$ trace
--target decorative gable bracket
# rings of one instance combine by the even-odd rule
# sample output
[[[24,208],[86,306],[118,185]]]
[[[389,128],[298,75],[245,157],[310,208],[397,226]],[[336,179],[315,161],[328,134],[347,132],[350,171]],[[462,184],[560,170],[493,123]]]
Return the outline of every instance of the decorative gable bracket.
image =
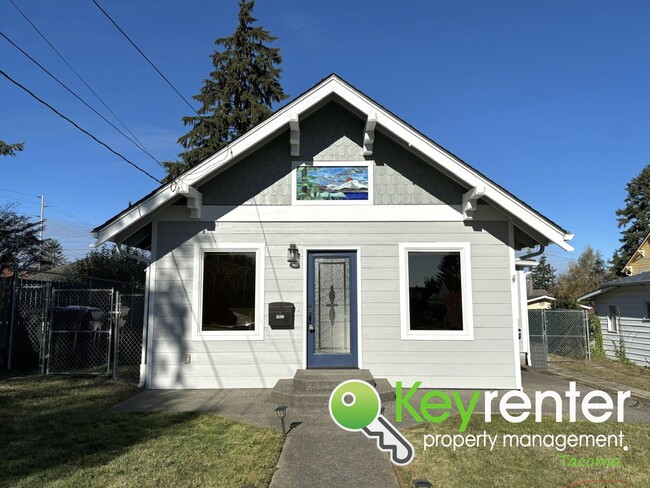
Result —
[[[372,156],[373,152],[373,147],[375,136],[375,129],[377,122],[377,114],[373,112],[369,114],[364,128],[363,147],[364,150],[363,155],[366,156]]]
[[[484,196],[486,191],[484,186],[478,186],[480,187],[475,187],[463,194],[462,199],[462,206],[463,220],[473,220],[473,213],[477,210],[478,204],[478,199]]]
[[[300,139],[299,118],[298,114],[294,113],[290,117],[289,123],[290,129],[290,155],[294,157],[300,156]]]
[[[202,201],[203,197],[202,193],[193,187],[183,183],[179,184],[178,193],[184,196],[187,198],[187,206],[190,210],[190,217],[194,219],[201,219]]]

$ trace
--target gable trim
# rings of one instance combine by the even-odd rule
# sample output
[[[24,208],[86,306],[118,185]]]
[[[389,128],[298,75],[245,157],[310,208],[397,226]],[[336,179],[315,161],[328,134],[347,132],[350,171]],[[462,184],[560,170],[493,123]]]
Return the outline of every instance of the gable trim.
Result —
[[[301,114],[333,96],[337,96],[373,120],[373,131],[377,124],[397,138],[406,142],[408,146],[423,156],[428,163],[472,188],[484,188],[484,198],[528,225],[551,242],[568,251],[574,250],[567,242],[572,236],[496,184],[426,137],[335,75],[331,75],[313,88],[297,98],[260,124],[172,182],[163,186],[137,204],[93,231],[96,241],[91,245],[95,248],[142,219],[146,218],[178,195],[179,185],[196,186],[207,178],[214,176],[230,162],[244,155],[258,144],[290,125],[294,114]],[[297,122],[294,117],[294,129]]]

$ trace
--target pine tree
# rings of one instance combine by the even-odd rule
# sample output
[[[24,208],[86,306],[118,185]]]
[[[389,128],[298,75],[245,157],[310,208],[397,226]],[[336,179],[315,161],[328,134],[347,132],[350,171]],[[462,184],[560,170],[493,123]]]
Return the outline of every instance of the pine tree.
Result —
[[[547,260],[545,255],[542,255],[537,266],[532,270],[533,288],[537,289],[551,290],[555,286],[556,280],[556,270]]]
[[[281,70],[278,66],[282,59],[278,48],[268,47],[276,38],[260,26],[251,25],[257,21],[252,15],[254,1],[239,0],[238,26],[232,36],[218,39],[214,43],[223,47],[223,51],[215,51],[211,56],[214,69],[205,81],[199,94],[193,97],[202,104],[197,115],[183,117],[183,123],[192,129],[177,141],[187,150],[179,154],[181,161],[164,163],[168,172],[167,181],[204,160],[267,118],[272,112],[272,104],[287,98],[279,82]]]
[[[650,231],[650,163],[642,170],[640,174],[629,182],[626,187],[628,194],[625,200],[625,208],[617,210],[616,214],[619,228],[625,228],[620,239],[622,245],[614,254],[612,260],[612,270],[619,275],[623,275],[623,268],[642,241]]]
[[[24,148],[24,143],[19,143],[9,144],[1,140],[0,141],[0,156],[14,156],[16,152],[22,151]]]

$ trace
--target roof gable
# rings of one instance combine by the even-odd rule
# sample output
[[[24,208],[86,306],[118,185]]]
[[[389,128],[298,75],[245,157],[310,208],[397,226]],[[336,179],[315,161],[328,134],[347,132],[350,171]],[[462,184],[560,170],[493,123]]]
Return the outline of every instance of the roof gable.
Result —
[[[300,120],[305,118],[320,106],[333,98],[340,100],[351,107],[366,120],[363,135],[364,155],[372,154],[375,127],[380,128],[382,132],[401,142],[420,157],[443,173],[469,189],[463,198],[463,209],[469,219],[478,199],[483,198],[509,215],[515,225],[530,229],[539,239],[554,243],[569,251],[574,250],[566,241],[570,240],[573,236],[455,156],[335,75],[331,75],[295,99],[266,120],[172,182],[158,188],[135,204],[95,229],[93,233],[96,238],[95,246],[131,230],[135,231],[148,223],[153,213],[183,196],[187,198],[194,217],[199,217],[202,204],[202,195],[196,188],[225,168],[240,160],[257,146],[275,137],[289,128],[291,156],[299,160],[300,144]]]

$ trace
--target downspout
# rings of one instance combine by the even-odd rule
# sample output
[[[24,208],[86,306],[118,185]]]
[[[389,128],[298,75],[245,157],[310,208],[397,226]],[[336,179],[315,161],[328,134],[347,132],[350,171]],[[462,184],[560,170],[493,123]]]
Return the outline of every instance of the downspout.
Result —
[[[126,252],[122,252],[121,245],[116,243],[117,254],[142,262],[146,264],[145,275],[145,289],[144,300],[143,323],[140,372],[139,379],[138,388],[143,388],[145,385],[147,363],[146,362],[148,332],[149,292],[151,284],[150,281],[150,268],[151,260],[137,255]]]

